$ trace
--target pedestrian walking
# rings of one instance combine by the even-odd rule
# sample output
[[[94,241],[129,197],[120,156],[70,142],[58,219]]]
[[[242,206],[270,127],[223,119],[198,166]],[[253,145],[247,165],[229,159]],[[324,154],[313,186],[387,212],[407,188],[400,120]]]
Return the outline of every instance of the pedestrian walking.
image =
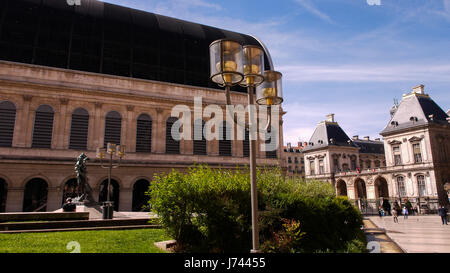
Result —
[[[439,216],[441,216],[442,224],[443,225],[448,225],[447,216],[448,210],[443,206],[441,206],[438,210]]]
[[[408,219],[408,208],[407,210],[406,206],[404,206],[402,211],[404,216],[404,219]]]
[[[391,212],[393,216],[394,223],[398,223],[398,216],[397,211],[394,207],[394,210],[393,208]]]
[[[378,211],[379,216],[381,219],[382,215],[381,210],[381,206],[379,206]]]

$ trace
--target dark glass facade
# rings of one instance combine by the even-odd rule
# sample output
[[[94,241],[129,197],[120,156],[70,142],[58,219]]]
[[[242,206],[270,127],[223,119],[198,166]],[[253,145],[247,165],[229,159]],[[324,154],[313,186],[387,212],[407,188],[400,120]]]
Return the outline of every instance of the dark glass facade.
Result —
[[[189,22],[93,0],[82,0],[81,6],[69,6],[65,0],[0,0],[0,60],[10,61],[91,72],[203,87],[219,88],[209,78],[209,44],[216,39],[229,38],[246,45],[260,45],[257,40],[250,36]],[[247,92],[244,88],[236,86],[235,91]],[[266,69],[271,69],[266,55],[265,61]]]

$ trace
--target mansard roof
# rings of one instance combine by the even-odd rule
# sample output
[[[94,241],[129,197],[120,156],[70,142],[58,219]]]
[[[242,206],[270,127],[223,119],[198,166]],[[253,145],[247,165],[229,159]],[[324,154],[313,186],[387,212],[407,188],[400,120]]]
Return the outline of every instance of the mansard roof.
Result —
[[[326,147],[331,145],[336,146],[353,147],[357,147],[351,140],[337,122],[324,121],[319,123],[314,132],[308,144],[304,149],[305,151],[310,150]]]
[[[421,93],[412,92],[412,93],[403,96],[403,98],[388,124],[380,134],[382,135],[386,135],[394,133],[398,131],[408,130],[408,129],[431,124],[449,124],[447,120],[449,116],[431,99],[429,95]]]
[[[360,148],[360,153],[367,153],[376,154],[380,154],[384,155],[384,144],[382,141],[370,140],[363,140],[359,139],[357,140],[353,140],[353,143]]]
[[[265,48],[261,42],[252,36],[190,22],[94,0],[81,0],[81,6],[69,6],[66,0],[0,0],[0,60],[24,63],[98,73],[203,87],[218,88],[209,78],[209,46],[212,41],[225,38],[232,39],[246,45],[256,45]],[[269,53],[265,49],[265,70],[273,69]],[[234,86],[233,90],[247,92],[244,88]]]

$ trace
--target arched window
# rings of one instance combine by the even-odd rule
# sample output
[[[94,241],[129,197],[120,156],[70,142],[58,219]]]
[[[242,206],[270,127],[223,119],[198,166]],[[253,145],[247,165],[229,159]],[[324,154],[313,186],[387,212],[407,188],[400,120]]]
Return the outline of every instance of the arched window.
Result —
[[[105,147],[106,149],[107,143],[110,143],[120,145],[121,143],[121,123],[122,119],[121,114],[115,111],[111,111],[106,115],[105,122],[104,148]]]
[[[35,178],[29,181],[28,181],[25,187],[23,207],[23,212],[42,212],[46,211],[47,202],[48,186],[47,182],[39,178]]]
[[[16,112],[16,108],[14,104],[8,101],[2,101],[4,102],[0,102],[0,147],[11,147],[12,145],[14,131]]]
[[[78,108],[73,111],[71,121],[70,141],[69,145],[69,149],[82,150],[86,150],[87,148],[88,137],[89,123],[89,115],[88,111],[82,108]]]
[[[174,138],[179,138],[180,134],[178,131],[174,133],[178,135],[172,136],[172,128],[174,124],[178,119],[174,117],[170,117],[166,122],[166,154],[180,154],[180,141],[179,141]]]
[[[349,171],[349,168],[347,163],[343,163],[345,164],[342,164],[342,170],[345,172]]]
[[[366,185],[363,179],[357,179],[355,183],[356,188],[356,192],[357,198],[364,199],[368,198],[367,197],[367,194]]]
[[[33,131],[32,148],[51,148],[52,136],[53,130],[54,112],[53,108],[47,105],[42,105],[37,108],[35,115],[34,127]]]
[[[427,194],[426,190],[425,177],[422,175],[418,175],[417,178],[418,188],[419,192],[419,196],[426,196]]]
[[[120,190],[119,185],[117,181],[113,179],[111,179],[109,194],[110,193],[109,199],[113,202],[114,210],[117,211],[119,210],[119,198]],[[107,201],[108,183],[108,179],[107,179],[102,182],[100,186],[99,201],[101,203]]]
[[[7,193],[7,184],[5,180],[1,178],[0,179],[0,213],[3,212],[5,212],[6,203]]]
[[[222,124],[219,129],[219,155],[222,156],[232,156],[232,129],[227,122],[222,122]]]
[[[397,179],[398,192],[400,197],[405,197],[407,196],[406,189],[405,185],[404,178],[403,176],[398,176]]]
[[[381,165],[380,161],[378,160],[377,159],[374,163],[376,168],[379,168]]]
[[[148,211],[148,206],[149,196],[145,193],[149,191],[150,182],[144,179],[141,179],[136,182],[133,187],[132,207],[132,211]]]
[[[137,122],[136,147],[136,152],[151,152],[152,140],[152,120],[150,116],[146,114],[142,114],[138,117]]]
[[[195,120],[194,123],[194,133],[193,150],[193,154],[196,155],[207,155],[207,142],[205,137],[204,136],[204,130],[205,122],[202,120]]]
[[[345,182],[346,181],[340,180],[339,180],[336,185],[337,193],[338,196],[347,196],[347,186]]]

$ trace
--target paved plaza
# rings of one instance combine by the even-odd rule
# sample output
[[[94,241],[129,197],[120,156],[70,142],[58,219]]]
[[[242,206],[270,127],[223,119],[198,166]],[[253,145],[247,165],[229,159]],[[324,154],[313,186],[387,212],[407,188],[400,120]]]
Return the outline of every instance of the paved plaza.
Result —
[[[435,214],[430,216],[409,216],[407,220],[402,216],[398,216],[399,223],[394,223],[392,216],[378,217],[368,217],[375,225],[386,230],[387,235],[393,240],[407,253],[450,253],[450,225],[442,225],[441,218]]]

